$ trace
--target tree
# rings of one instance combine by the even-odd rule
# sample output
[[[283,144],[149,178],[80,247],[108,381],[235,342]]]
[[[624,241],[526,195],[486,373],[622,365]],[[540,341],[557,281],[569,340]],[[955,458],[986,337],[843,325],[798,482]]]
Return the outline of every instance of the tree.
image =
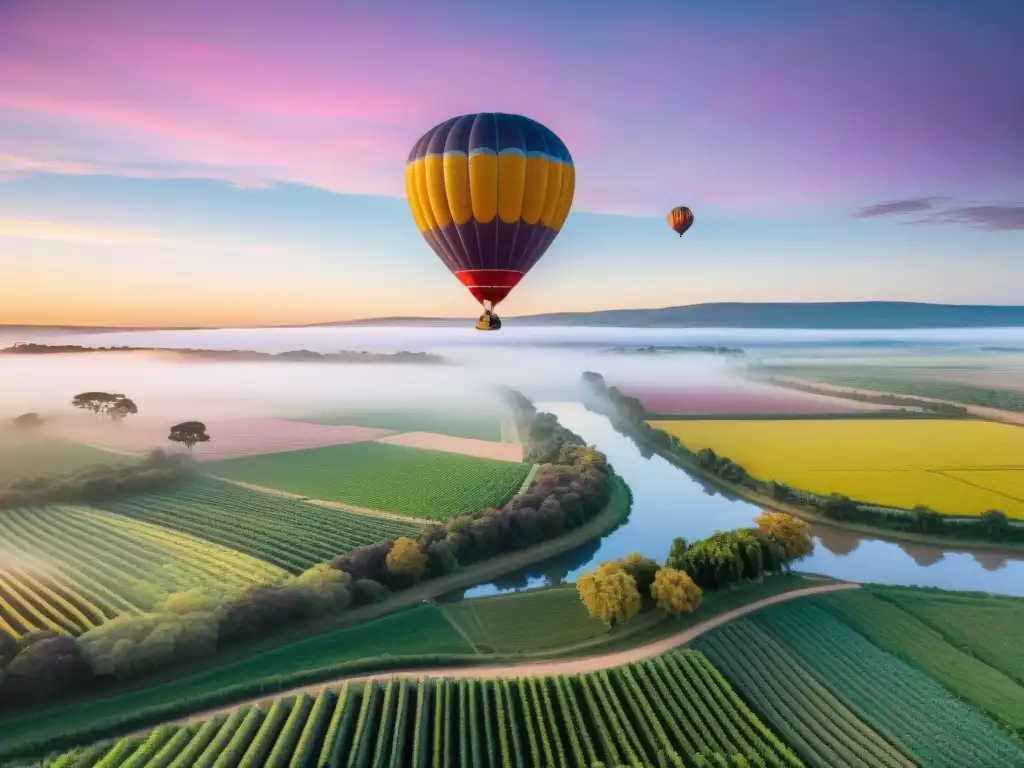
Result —
[[[90,411],[97,415],[109,415],[115,404],[122,400],[126,399],[124,394],[115,394],[96,391],[98,392],[86,392],[75,395],[72,401],[72,406],[78,408]]]
[[[1002,512],[998,510],[988,510],[981,515],[979,519],[979,524],[985,534],[992,538],[998,539],[1003,537],[1009,531],[1010,525],[1007,516]]]
[[[682,569],[685,562],[685,555],[689,545],[685,538],[677,537],[672,542],[668,556],[666,560],[666,566],[677,569]]]
[[[211,438],[207,433],[205,424],[197,421],[190,421],[171,426],[168,438],[170,441],[184,444],[190,452],[194,445],[198,443],[208,442]]]
[[[784,513],[772,512],[767,512],[755,518],[755,522],[761,531],[780,546],[784,562],[787,567],[796,561],[814,552],[814,544],[811,537],[808,524],[804,521]]]
[[[29,429],[39,427],[43,421],[39,414],[32,412],[21,415],[12,419],[13,426],[20,429]]]
[[[136,405],[130,398],[121,397],[112,404],[108,410],[110,417],[113,421],[118,422],[122,420],[129,415],[137,414],[138,410]]]
[[[595,571],[582,574],[577,581],[577,590],[590,616],[599,620],[610,628],[635,616],[641,606],[641,598],[634,579],[617,563],[608,562],[599,566]]]
[[[702,591],[685,571],[666,567],[661,569],[656,573],[651,589],[651,595],[660,609],[673,616],[679,616],[693,612],[700,604],[702,600]]]
[[[389,571],[393,573],[419,580],[425,572],[428,561],[428,557],[421,551],[417,542],[411,538],[399,537],[394,543],[386,558],[386,563]]]
[[[617,563],[633,578],[642,597],[651,597],[650,590],[660,566],[655,561],[636,552],[628,554]]]

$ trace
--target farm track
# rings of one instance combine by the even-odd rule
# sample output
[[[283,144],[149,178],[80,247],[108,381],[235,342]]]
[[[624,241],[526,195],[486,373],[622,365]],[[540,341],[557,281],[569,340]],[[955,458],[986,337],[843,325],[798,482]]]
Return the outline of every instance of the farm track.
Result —
[[[692,626],[682,632],[655,642],[622,651],[589,657],[527,662],[512,665],[474,666],[460,668],[395,670],[390,672],[337,678],[234,703],[228,706],[202,711],[163,724],[168,725],[192,724],[251,705],[262,705],[281,698],[303,694],[316,694],[323,690],[348,682],[397,678],[416,680],[426,678],[454,679],[459,678],[508,678],[569,675],[605,670],[657,656],[686,644],[696,638],[732,620],[770,606],[797,598],[844,590],[859,589],[861,585],[854,583],[831,583],[775,595],[734,609]],[[153,725],[133,734],[140,737],[152,731]]]
[[[784,376],[779,376],[775,379],[783,385],[789,383],[802,387],[816,389],[822,394],[834,393],[839,394],[855,394],[875,397],[880,396],[911,397],[917,400],[939,404],[952,405],[964,408],[972,415],[998,422],[1019,426],[1024,426],[1024,413],[1017,413],[984,406],[969,405],[956,402],[923,396],[902,394],[901,393],[831,384],[808,379]]]
[[[220,481],[259,492],[325,507],[337,509],[353,514],[412,523],[422,526],[427,525],[430,521],[423,518],[419,518],[368,508],[355,506],[339,502],[312,498],[269,487],[252,484],[215,475],[210,475],[211,478]]]

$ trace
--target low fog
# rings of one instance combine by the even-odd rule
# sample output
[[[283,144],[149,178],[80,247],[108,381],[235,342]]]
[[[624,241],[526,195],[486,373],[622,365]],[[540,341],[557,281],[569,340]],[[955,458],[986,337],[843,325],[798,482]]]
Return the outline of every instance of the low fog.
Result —
[[[578,398],[581,372],[594,369],[616,385],[677,385],[685,382],[708,383],[734,377],[737,360],[701,354],[643,355],[614,355],[599,351],[483,345],[418,349],[442,355],[449,364],[256,362],[181,362],[150,352],[111,352],[0,356],[0,377],[4,418],[32,411],[47,417],[84,415],[70,406],[71,397],[85,390],[123,393],[138,403],[139,413],[131,421],[217,420],[313,412],[326,409],[397,407],[476,410],[493,408],[498,402],[495,389],[499,384],[519,390],[534,400],[565,400]],[[152,343],[156,340],[99,337],[61,338],[60,343],[119,345]],[[308,338],[288,347],[335,351],[342,347],[311,344]],[[255,338],[243,349],[279,352],[278,345],[257,345]],[[205,348],[200,332],[178,346]],[[400,350],[392,344],[385,348],[359,348],[366,351],[387,352]]]

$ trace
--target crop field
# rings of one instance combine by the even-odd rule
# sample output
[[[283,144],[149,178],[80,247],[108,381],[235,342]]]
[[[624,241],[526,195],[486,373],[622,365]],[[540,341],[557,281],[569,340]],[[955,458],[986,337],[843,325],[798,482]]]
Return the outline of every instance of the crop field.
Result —
[[[938,399],[961,404],[993,408],[1016,412],[1024,412],[1024,391],[1018,388],[1008,389],[972,385],[958,381],[944,380],[934,376],[921,376],[899,370],[854,366],[824,366],[809,368],[785,366],[771,369],[778,374],[836,385]]]
[[[864,722],[803,668],[799,661],[769,634],[750,621],[740,619],[699,638],[693,647],[703,652],[768,724],[793,747],[807,765],[819,768],[837,768],[865,766],[912,768],[915,763]]]
[[[432,409],[359,409],[339,410],[293,417],[298,420],[327,425],[348,425],[368,427],[398,432],[427,432],[458,437],[498,442],[502,440],[501,424],[506,415],[501,411],[453,410],[440,408]]]
[[[203,540],[85,506],[53,505],[0,511],[0,630],[16,636],[38,628],[80,633],[120,613],[145,610],[170,593],[210,583],[229,588],[282,578],[285,571],[246,555]]]
[[[415,536],[421,528],[413,523],[356,514],[245,488],[219,480],[204,478],[168,490],[135,494],[100,503],[96,506],[120,516],[150,523],[203,539],[259,559],[291,573],[297,573],[358,547],[401,536]]]
[[[306,449],[377,439],[392,434],[391,430],[358,426],[336,426],[268,418],[215,421],[205,423],[211,441],[195,445],[190,454],[197,460],[209,461]],[[61,426],[61,434],[70,438],[120,451],[144,453],[157,447],[167,451],[186,451],[183,446],[168,441],[168,424],[164,422],[126,420],[118,423],[79,419]]]
[[[589,768],[600,761],[609,766],[630,765],[667,766],[670,751],[688,758],[688,765],[709,765],[713,755],[743,755],[751,766],[801,766],[801,762],[749,710],[710,663],[699,652],[683,651],[611,671],[570,677],[540,677],[509,680],[402,680],[351,682],[338,690],[278,699],[264,709],[252,707],[196,725],[156,729],[146,737],[133,737],[103,748],[105,755],[97,765],[228,766],[355,766],[427,768],[546,766]],[[703,755],[708,762],[694,762],[695,755]]]
[[[469,456],[521,463],[523,459],[523,449],[519,444],[507,442],[497,442],[464,438],[425,432],[408,432],[381,438],[379,442],[416,448],[435,450]]]
[[[861,590],[852,590],[849,594],[828,596],[822,602],[831,611],[877,646],[904,660],[927,674],[950,691],[1000,720],[1011,730],[1024,735],[1024,687],[1002,672],[951,645],[939,634],[899,607]]]
[[[873,588],[872,593],[906,611],[937,632],[952,645],[971,654],[1014,679],[1020,684],[1024,684],[1024,656],[1020,644],[1024,634],[1024,601],[999,597],[915,590]]]
[[[0,487],[22,478],[68,474],[96,465],[123,464],[134,460],[130,457],[121,456],[109,452],[57,438],[43,437],[28,437],[16,439],[5,436],[0,438]]]
[[[822,395],[807,393],[754,383],[737,381],[710,385],[682,385],[675,387],[635,387],[623,386],[619,388],[625,395],[638,399],[648,413],[662,415],[738,415],[835,414],[885,411],[888,407]]]
[[[960,700],[923,672],[880,648],[819,604],[817,597],[777,605],[752,614],[748,620],[769,633],[800,661],[804,668],[877,732],[930,768],[963,768],[967,766],[1017,766],[1024,762],[1024,750],[990,718],[976,708]]]
[[[465,600],[443,606],[444,613],[481,652],[514,653],[521,652],[526,653],[570,646],[607,634],[607,629],[588,615],[573,585],[491,597]]]
[[[517,492],[531,470],[529,465],[471,457],[373,442],[354,444],[231,460],[210,464],[211,471],[228,479],[275,488],[300,495],[432,520],[446,520],[482,508],[501,505]]]
[[[975,478],[989,470],[999,469],[991,484],[1009,484],[1015,476],[1024,478],[1024,429],[1001,423],[940,419],[898,421],[881,419],[855,419],[847,420],[661,420],[648,423],[677,437],[693,450],[708,447],[744,466],[756,478],[778,480],[798,489],[822,494],[839,493],[859,501],[904,508],[924,505],[946,514],[975,515],[997,508],[1011,517],[1024,519],[1024,502],[994,490],[957,479],[961,472]]]

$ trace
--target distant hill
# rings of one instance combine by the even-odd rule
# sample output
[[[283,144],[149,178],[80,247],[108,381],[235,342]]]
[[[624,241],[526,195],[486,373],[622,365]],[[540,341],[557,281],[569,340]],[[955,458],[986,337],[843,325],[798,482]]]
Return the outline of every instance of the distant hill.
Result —
[[[868,302],[789,303],[713,303],[651,309],[632,309],[569,313],[554,313],[502,318],[515,326],[573,326],[660,328],[783,328],[806,329],[886,329],[990,327],[1024,327],[1024,306],[957,305],[904,302]],[[318,324],[318,326],[465,326],[469,320],[448,318],[392,317]]]
[[[639,328],[747,328],[836,329],[902,329],[1000,327],[1024,327],[1024,306],[930,304],[926,303],[868,301],[864,302],[786,303],[710,303],[650,309],[631,309],[541,314],[515,317],[502,315],[503,320],[517,326],[634,327]],[[463,317],[445,318],[415,317],[388,317],[318,323],[293,327],[367,326],[471,327],[475,319],[468,313]],[[191,328],[68,327],[0,326],[0,332],[98,333],[137,330],[198,330]]]

